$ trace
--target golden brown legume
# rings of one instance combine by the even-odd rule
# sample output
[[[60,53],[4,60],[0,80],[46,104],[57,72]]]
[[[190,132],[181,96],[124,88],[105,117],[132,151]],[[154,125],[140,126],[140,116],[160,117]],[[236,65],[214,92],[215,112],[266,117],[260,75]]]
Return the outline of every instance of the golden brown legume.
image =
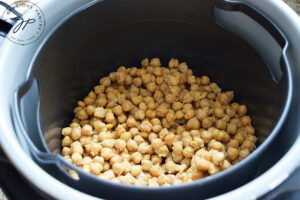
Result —
[[[116,72],[112,72],[107,76],[100,79],[99,83],[84,99],[77,102],[77,106],[73,110],[75,117],[70,125],[62,129],[62,155],[70,162],[80,167],[85,171],[96,175],[101,178],[113,181],[117,183],[122,183],[156,187],[160,185],[173,185],[193,181],[217,173],[230,167],[246,157],[256,148],[255,144],[257,140],[250,116],[247,113],[247,106],[232,102],[235,94],[231,91],[224,91],[207,76],[197,77],[184,61],[180,63],[178,59],[172,58],[168,64],[168,68],[163,67],[159,58],[150,59],[146,58],[141,61],[141,68],[120,66]],[[73,170],[69,172],[73,177],[78,178]]]

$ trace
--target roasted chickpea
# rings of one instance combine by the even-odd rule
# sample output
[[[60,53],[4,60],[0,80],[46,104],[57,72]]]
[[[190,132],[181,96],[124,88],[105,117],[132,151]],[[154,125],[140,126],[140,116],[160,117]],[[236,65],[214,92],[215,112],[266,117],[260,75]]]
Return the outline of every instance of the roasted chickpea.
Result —
[[[256,147],[257,138],[255,134],[255,130],[251,123],[251,118],[247,114],[247,106],[232,102],[234,98],[234,91],[224,91],[207,76],[197,77],[186,63],[174,58],[170,59],[167,67],[163,67],[159,58],[145,59],[140,62],[141,68],[120,66],[117,70],[104,77],[100,78],[99,84],[94,87],[83,100],[79,100],[73,111],[75,116],[69,125],[61,130],[63,138],[61,142],[63,155],[65,159],[79,167],[86,172],[91,173],[101,178],[118,183],[133,184],[143,186],[156,187],[162,185],[174,185],[192,181],[217,173],[230,167],[248,156]],[[70,169],[71,176],[78,179],[78,174]]]

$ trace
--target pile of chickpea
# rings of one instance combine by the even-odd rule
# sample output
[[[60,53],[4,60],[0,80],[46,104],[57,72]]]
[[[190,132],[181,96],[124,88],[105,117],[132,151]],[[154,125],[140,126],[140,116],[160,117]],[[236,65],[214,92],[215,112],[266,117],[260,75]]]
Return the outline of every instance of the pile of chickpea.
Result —
[[[150,60],[146,58],[141,61],[141,68],[131,67],[132,68],[119,67],[116,72],[112,72],[106,77],[100,78],[100,83],[82,101],[78,101],[78,106],[74,108],[75,117],[69,127],[62,128],[62,155],[69,161],[86,171],[104,179],[119,183],[133,184],[143,186],[175,185],[196,180],[217,173],[230,167],[245,158],[256,148],[255,143],[257,139],[254,134],[255,130],[251,124],[251,118],[247,115],[247,106],[236,103],[231,103],[235,94],[231,91],[222,92],[216,83],[210,81],[208,76],[196,77],[186,63],[172,58],[169,62],[168,67],[162,67],[159,57]],[[75,172],[71,171],[71,175],[78,178]]]

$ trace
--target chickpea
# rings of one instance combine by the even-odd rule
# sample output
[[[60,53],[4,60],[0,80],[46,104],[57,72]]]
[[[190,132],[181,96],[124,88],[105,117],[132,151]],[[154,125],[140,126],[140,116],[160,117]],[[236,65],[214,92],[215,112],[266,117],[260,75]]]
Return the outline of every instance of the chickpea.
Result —
[[[185,73],[188,71],[188,67],[186,62],[183,62],[179,64],[178,69],[180,72]]]
[[[181,110],[183,108],[183,104],[182,103],[177,101],[178,102],[174,102],[172,105],[173,110],[176,111]]]
[[[116,82],[120,85],[124,84],[125,80],[126,80],[126,76],[127,76],[126,72],[122,71],[117,71],[115,74]]]
[[[154,75],[157,76],[162,76],[162,69],[159,67],[155,67],[153,70]]]
[[[142,158],[142,154],[139,152],[134,152],[131,156],[132,161],[137,164],[141,162]]]
[[[122,114],[118,116],[117,119],[119,123],[125,123],[127,120],[127,118],[125,114]]]
[[[145,117],[151,119],[156,117],[156,111],[151,110],[147,110],[145,115],[147,116]]]
[[[102,85],[98,85],[94,87],[94,91],[96,95],[97,93],[97,95],[104,92],[105,87]]]
[[[227,124],[224,120],[220,119],[221,120],[217,120],[216,123],[216,127],[221,130],[225,130],[227,128]]]
[[[110,168],[110,166],[108,162],[104,162],[103,167],[103,171],[108,171]],[[108,177],[108,179],[109,179],[109,178]]]
[[[250,153],[249,149],[242,149],[239,153],[240,158],[243,159],[249,155]]]
[[[240,116],[244,116],[247,112],[247,107],[245,105],[241,105],[239,106],[237,111]]]
[[[89,114],[87,115],[93,116],[94,115],[95,107],[94,105],[88,105],[86,109],[86,112]]]
[[[231,123],[227,125],[227,132],[230,134],[236,134],[237,130],[237,128],[236,124]]]
[[[222,140],[220,141],[227,143],[225,142],[229,142],[230,138],[229,134],[225,131],[223,131],[224,135]]]
[[[251,141],[246,139],[242,144],[241,147],[241,149],[246,149],[247,148],[251,150],[253,150],[255,148],[255,144]]]
[[[160,185],[165,185],[163,184],[167,183],[168,177],[164,174],[163,174],[159,176],[157,180],[157,183]]]
[[[83,149],[81,143],[78,141],[76,141],[72,143],[71,146],[71,152],[74,153],[75,153],[75,152],[80,154],[81,156],[83,153]]]
[[[101,174],[99,173],[103,171],[103,167],[100,163],[96,162],[92,163],[90,165],[90,172],[96,175]]]
[[[150,170],[152,166],[152,162],[149,160],[142,160],[141,165],[142,163],[141,167],[142,165],[142,170],[145,171],[149,171]]]
[[[153,96],[156,101],[160,100],[161,98],[162,100],[163,94],[160,90],[156,90]]]
[[[131,167],[131,172],[132,176],[136,177],[137,176],[142,172],[142,167],[139,165],[135,165]]]
[[[183,103],[189,103],[193,102],[194,98],[192,93],[191,92],[187,92],[183,97]]]
[[[125,168],[123,164],[121,163],[116,163],[112,165],[112,168],[115,175],[119,176],[123,173],[125,169],[123,168]]]
[[[138,110],[135,114],[135,118],[141,120],[143,120],[145,117],[145,112],[142,110]]]
[[[138,148],[138,151],[143,154],[149,153],[151,150],[151,146],[144,142],[145,143],[141,143]]]
[[[119,151],[121,151],[125,149],[126,147],[126,142],[125,141],[121,139],[117,139],[114,145],[114,148]]]
[[[72,129],[71,138],[74,140],[76,140],[80,138],[81,136],[81,128],[82,127],[79,126],[75,127]]]
[[[201,79],[201,84],[204,85],[208,85],[210,82],[210,80],[208,76],[202,76]]]
[[[168,68],[177,68],[179,64],[179,63],[178,59],[176,59],[172,58],[169,62],[168,66],[170,67]]]
[[[187,158],[191,158],[192,157],[194,153],[194,149],[192,147],[188,146],[184,148],[183,151],[183,155]]]
[[[71,158],[73,163],[77,165],[82,161],[82,155],[78,154],[80,153],[75,152],[74,154],[73,152]]]
[[[227,144],[228,147],[238,148],[239,147],[239,143],[238,140],[234,139],[230,139],[230,140]]]
[[[131,99],[133,103],[133,104],[138,105],[141,103],[142,103],[143,99],[144,98],[140,95],[138,96],[131,97],[133,98]]]
[[[190,86],[191,85],[196,83],[196,77],[192,75],[188,76],[187,77],[187,82]]]
[[[172,146],[173,143],[176,137],[175,134],[172,133],[168,135],[164,138],[165,142],[168,146]]]
[[[151,145],[154,150],[158,150],[160,147],[164,145],[163,141],[161,139],[157,138],[158,139],[153,139],[151,143]]]
[[[134,141],[138,144],[140,144],[145,141],[142,136],[138,135],[137,135],[134,137]]]
[[[97,109],[96,107],[94,111],[94,115],[96,118],[100,118],[101,119],[105,117],[106,115],[106,110],[102,107],[97,107]]]
[[[182,142],[174,142],[173,145],[172,150],[173,148],[173,153],[176,155],[180,155],[181,154],[183,150],[183,146]]]
[[[69,136],[65,136],[62,141],[62,146],[65,147],[70,147],[70,145],[71,145],[73,141]]]
[[[246,139],[254,143],[257,141],[257,137],[253,135],[248,135],[247,134]]]
[[[176,115],[175,117],[174,112],[171,112],[169,111],[166,116],[166,119],[168,123],[173,123],[176,119]]]
[[[82,101],[78,101],[73,111],[75,115],[70,125],[60,130],[63,137],[61,144],[63,148],[61,152],[65,159],[81,168],[86,172],[94,174],[101,178],[115,182],[145,186],[174,185],[193,181],[229,168],[249,155],[256,147],[255,129],[251,124],[251,118],[247,115],[247,106],[232,102],[234,95],[233,91],[223,91],[216,83],[212,82],[208,76],[196,77],[186,63],[173,58],[168,62],[168,68],[162,66],[159,58],[145,59],[141,61],[142,68],[120,66],[115,72],[111,72],[107,77],[102,77],[98,84]],[[79,178],[78,174],[74,171],[70,170],[71,177]]]
[[[151,74],[147,73],[148,74],[143,74],[141,78],[142,78],[143,83],[146,85],[151,82],[152,77]]]
[[[148,186],[151,187],[157,187],[160,185],[157,183],[157,179],[155,178],[150,178],[152,179],[148,179]]]
[[[224,160],[222,167],[223,170],[227,169],[232,166],[228,160]]]
[[[164,145],[159,148],[160,149],[155,150],[155,153],[160,156],[162,157],[166,157],[169,152],[169,151],[166,145]]]
[[[88,112],[87,114],[86,110],[83,109],[81,110],[78,112],[77,111],[77,115],[78,119],[83,120],[89,119],[88,118]]]
[[[141,66],[143,67],[147,67],[149,64],[149,59],[148,58],[144,58],[141,62]]]
[[[187,110],[184,116],[184,118],[188,120],[193,118],[195,114],[194,110],[192,109],[188,109],[190,110]]]
[[[177,112],[175,113],[176,119],[183,119],[184,118],[184,114],[181,110],[177,110],[179,111],[175,111]]]
[[[234,116],[236,113],[235,109],[229,107],[225,109],[226,116],[227,115],[231,116],[229,117],[234,117]]]
[[[130,151],[136,151],[138,149],[138,145],[135,140],[128,140],[127,143],[127,149]]]
[[[152,58],[150,62],[150,65],[153,67],[160,67],[161,65],[160,59],[158,58]]]
[[[202,127],[208,129],[206,128],[210,128],[212,126],[212,122],[210,118],[205,118],[202,122]]]
[[[208,170],[209,174],[212,175],[218,173],[220,170],[221,169],[212,163],[210,163],[210,166]]]
[[[202,171],[206,171],[208,170],[210,166],[210,162],[205,159],[201,158],[196,156],[194,159],[194,160],[196,164],[197,169]]]
[[[199,137],[194,137],[194,139],[191,143],[191,146],[196,150],[201,148],[204,147],[204,141]]]
[[[100,79],[100,84],[106,87],[110,86],[111,85],[111,81],[109,77],[102,77],[104,78]]]
[[[86,106],[86,104],[82,101],[78,101],[77,103],[79,107],[83,107],[82,108]]]
[[[225,156],[223,152],[217,152],[213,154],[212,159],[213,163],[216,165],[221,165],[223,162],[225,158]]]
[[[212,135],[215,140],[221,141],[224,137],[225,134],[224,131],[216,130],[214,132],[213,130],[213,135]]]
[[[176,86],[169,86],[169,89],[172,94],[176,96],[178,96],[181,90],[180,87]]]
[[[167,84],[170,86],[177,86],[178,85],[180,81],[180,77],[176,76],[168,75],[167,78]]]
[[[152,125],[149,121],[145,121],[141,123],[140,128],[142,132],[150,133],[152,129]]]
[[[63,147],[62,151],[62,155],[65,156],[70,156],[72,152],[71,148],[67,147]]]
[[[170,103],[174,103],[177,99],[176,95],[172,94],[173,93],[168,93],[168,95],[167,93],[165,97],[166,101],[166,102]]]
[[[128,127],[135,127],[137,123],[135,119],[136,118],[134,118],[131,116],[129,116],[126,123]]]
[[[157,116],[161,117],[165,117],[168,112],[168,109],[164,106],[160,105],[156,110]]]
[[[179,163],[182,165],[186,165],[188,167],[192,166],[191,165],[191,159],[189,158],[185,158]]]
[[[173,161],[168,161],[166,164],[166,169],[167,173],[171,173],[172,174],[176,172],[177,166]]]
[[[82,135],[84,135],[89,136],[93,134],[93,131],[92,126],[91,126],[87,124],[83,126],[81,131]]]
[[[237,133],[234,137],[234,139],[238,141],[239,144],[242,144],[243,143],[245,139],[242,133]]]
[[[127,153],[126,148],[123,152],[123,153],[120,154],[121,158],[124,160],[130,161],[131,157],[128,153],[127,155],[128,151]]]
[[[239,155],[239,153],[238,149],[232,147],[228,147],[227,153],[227,157],[231,160],[235,160]]]
[[[66,127],[62,129],[62,135],[65,136],[70,136],[72,132],[72,128],[70,127]]]
[[[162,126],[160,125],[154,125],[152,128],[152,129],[155,133],[159,133],[162,129]]]
[[[206,143],[208,143],[212,138],[213,134],[211,132],[207,131],[202,131],[204,132],[201,132],[200,136],[202,140]]]
[[[103,159],[106,160],[110,160],[115,154],[112,150],[111,148],[103,148],[101,151],[101,157],[105,158]]]
[[[197,119],[201,120],[202,122],[206,117],[207,119],[207,115],[208,115],[206,111],[203,109],[199,109],[196,111],[196,115]]]
[[[107,139],[103,140],[101,144],[103,146],[101,147],[109,148],[113,148],[115,144],[116,141],[113,139]]]
[[[132,103],[129,101],[126,100],[122,102],[122,110],[125,112],[127,112],[131,110],[132,108]]]
[[[96,100],[96,104],[98,107],[102,107],[107,105],[107,100],[105,96],[101,96]]]
[[[224,110],[221,108],[215,108],[214,113],[217,118],[223,118],[224,116]]]
[[[116,106],[112,109],[113,113],[117,115],[118,116],[122,114],[123,113],[122,108],[119,104],[118,106]]]
[[[252,135],[254,135],[255,131],[255,129],[251,126],[246,126],[245,129],[247,133],[247,134]]]
[[[157,104],[153,101],[151,101],[147,103],[147,108],[151,110],[154,110],[157,106]]]
[[[162,85],[164,82],[164,78],[161,76],[157,77],[156,76],[155,83],[158,85]]]
[[[200,128],[200,124],[199,120],[195,117],[191,119],[187,122],[187,128],[191,130],[198,130]]]
[[[131,139],[131,133],[130,132],[126,132],[122,134],[121,133],[120,139],[124,140],[125,141],[129,141],[127,140]]]
[[[150,168],[149,172],[150,172],[152,176],[157,177],[158,177],[163,173],[161,167],[157,164],[155,165],[154,165]]]

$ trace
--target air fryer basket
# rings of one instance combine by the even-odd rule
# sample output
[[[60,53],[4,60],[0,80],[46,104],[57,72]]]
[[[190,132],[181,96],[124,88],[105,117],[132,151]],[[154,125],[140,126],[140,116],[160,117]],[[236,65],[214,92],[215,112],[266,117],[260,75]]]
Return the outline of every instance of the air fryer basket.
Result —
[[[22,124],[27,135],[23,136],[29,143],[30,148],[34,147],[32,154],[37,163],[53,176],[65,183],[79,190],[95,196],[109,198],[122,198],[137,199],[145,197],[150,198],[205,198],[220,194],[238,187],[260,175],[272,165],[272,156],[262,159],[263,151],[266,147],[266,143],[270,144],[281,126],[289,106],[288,97],[291,93],[289,82],[290,78],[288,66],[282,56],[282,50],[285,44],[284,37],[261,15],[246,5],[240,4],[224,4],[210,0],[200,1],[195,0],[185,1],[158,1],[111,0],[99,3],[72,17],[51,36],[37,55],[34,61],[33,67],[29,74],[30,78],[17,93],[16,100],[21,117]],[[197,76],[208,75],[225,90],[233,90],[235,94],[235,100],[248,106],[248,111],[252,118],[259,139],[258,148],[247,158],[231,168],[220,173],[191,183],[178,186],[155,188],[148,188],[117,184],[106,181],[84,172],[64,161],[62,157],[55,154],[60,152],[60,130],[72,121],[73,115],[72,110],[78,99],[82,99],[101,78],[122,65],[129,66],[140,66],[139,61],[145,57],[159,57],[165,66],[170,58],[177,58],[182,61],[187,61],[188,65]],[[78,170],[80,181],[73,180],[61,166]],[[261,27],[258,22],[263,22]]]

